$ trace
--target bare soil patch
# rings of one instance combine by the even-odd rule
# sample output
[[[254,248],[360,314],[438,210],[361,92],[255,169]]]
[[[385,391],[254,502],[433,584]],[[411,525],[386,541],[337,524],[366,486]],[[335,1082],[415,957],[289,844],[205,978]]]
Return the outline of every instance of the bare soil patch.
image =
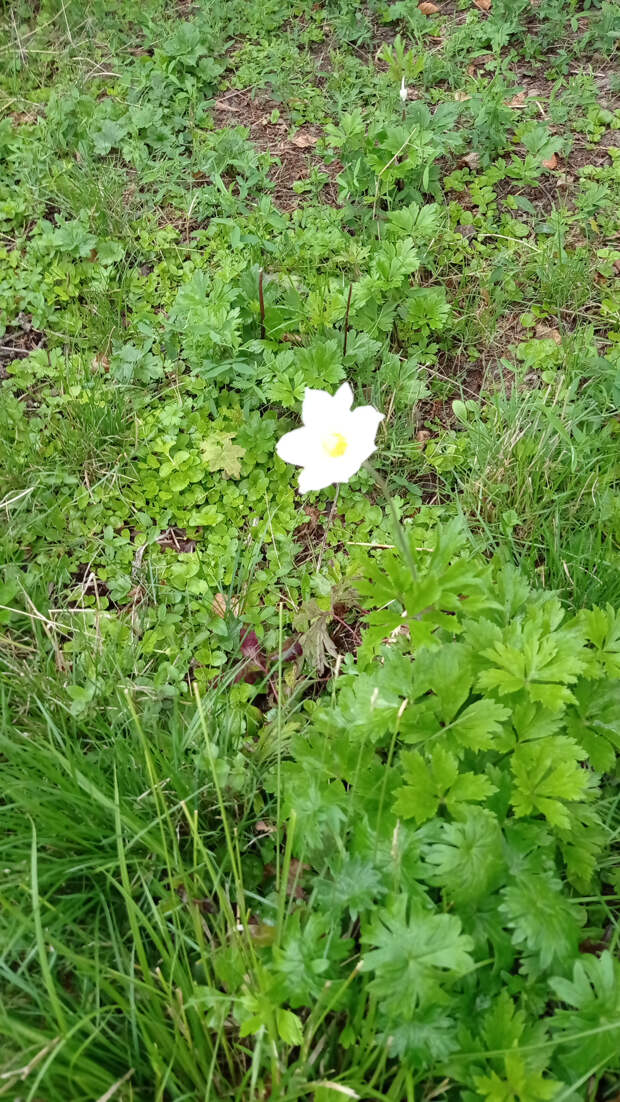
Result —
[[[7,368],[14,360],[26,358],[31,352],[45,346],[45,334],[33,327],[31,318],[23,314],[19,314],[13,325],[9,326],[4,336],[0,338],[0,378],[7,378]]]
[[[322,134],[321,128],[312,124],[305,124],[289,137],[290,125],[282,115],[272,122],[272,115],[276,109],[281,113],[281,106],[272,101],[253,97],[250,89],[225,93],[216,100],[212,111],[216,128],[240,125],[247,126],[252,143],[278,161],[272,168],[269,175],[274,185],[273,196],[277,206],[284,211],[292,210],[304,202],[304,194],[299,194],[292,188],[295,182],[308,178],[314,167],[327,174],[329,178],[321,193],[321,199],[331,205],[337,205],[337,188],[334,180],[341,167],[336,161],[327,166],[315,152],[315,147]]]

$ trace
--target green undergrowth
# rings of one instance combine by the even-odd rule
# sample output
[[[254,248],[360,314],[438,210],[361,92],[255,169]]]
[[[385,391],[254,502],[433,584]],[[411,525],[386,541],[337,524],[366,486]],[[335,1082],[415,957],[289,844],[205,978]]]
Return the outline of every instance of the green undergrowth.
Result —
[[[617,785],[620,571],[618,469],[620,386],[620,97],[617,6],[520,0],[430,6],[369,0],[148,3],[19,1],[1,13],[0,53],[0,660],[3,859],[0,972],[0,1094],[17,1100],[362,1099],[522,1102],[613,1099],[619,1088]],[[339,489],[300,497],[294,471],[275,456],[276,441],[297,423],[306,386],[333,391],[344,381],[383,413],[372,470]]]
[[[583,1098],[585,1082],[603,1082],[617,1063],[620,1013],[615,914],[619,883],[612,852],[618,833],[617,797],[604,775],[615,766],[620,679],[620,622],[610,607],[566,615],[557,597],[532,590],[514,568],[470,555],[458,526],[443,526],[419,560],[416,579],[394,551],[361,560],[358,590],[368,606],[368,627],[357,660],[348,659],[325,697],[276,707],[266,717],[246,714],[229,691],[213,690],[189,711],[125,703],[111,728],[103,713],[79,721],[14,687],[4,697],[5,876],[2,890],[5,997],[2,1032],[21,1050],[15,1085],[26,1062],[31,1097],[90,1099],[126,1075],[128,1097],[263,1097],[266,1074],[271,1098],[347,1096],[394,1099],[417,1097],[418,1085],[442,1081],[454,1098]],[[282,688],[287,670],[279,658],[269,673]],[[22,729],[26,705],[32,727]]]

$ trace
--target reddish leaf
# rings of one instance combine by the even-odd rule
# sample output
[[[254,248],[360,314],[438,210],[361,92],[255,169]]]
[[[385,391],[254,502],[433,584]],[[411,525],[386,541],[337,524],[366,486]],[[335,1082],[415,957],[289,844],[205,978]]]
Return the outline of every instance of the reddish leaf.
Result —
[[[262,669],[266,669],[266,657],[256,634],[252,629],[245,628],[241,634],[240,647],[242,655],[247,659],[257,664]]]

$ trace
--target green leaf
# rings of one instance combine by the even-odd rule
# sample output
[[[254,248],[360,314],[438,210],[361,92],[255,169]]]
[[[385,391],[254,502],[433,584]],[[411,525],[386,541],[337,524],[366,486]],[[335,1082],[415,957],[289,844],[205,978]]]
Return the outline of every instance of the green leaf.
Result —
[[[284,812],[287,817],[293,810],[297,818],[297,837],[304,840],[302,852],[323,848],[339,835],[339,828],[345,817],[346,796],[342,783],[336,781],[329,783],[300,768],[294,763],[284,763],[281,769]]]
[[[437,746],[432,751],[427,762],[419,751],[403,751],[400,762],[406,784],[396,790],[393,810],[396,815],[405,819],[414,817],[419,824],[434,816],[442,802],[453,815],[463,804],[483,801],[497,789],[485,774],[459,773],[457,757],[441,746]]]
[[[511,760],[511,767],[515,780],[511,800],[517,818],[539,812],[556,828],[567,829],[572,821],[565,802],[582,800],[591,786],[591,776],[578,764],[586,757],[585,753],[572,739],[559,735],[517,745]]]
[[[555,1096],[564,1084],[560,1082],[543,1076],[539,1071],[528,1069],[520,1052],[511,1052],[504,1056],[504,1073],[501,1077],[494,1070],[485,1076],[475,1076],[474,1081],[481,1097],[489,1102],[547,1102]]]
[[[600,682],[602,681],[582,681],[574,688],[575,707],[567,711],[566,726],[567,731],[586,752],[594,769],[601,773],[613,770],[620,748],[620,681]]]
[[[100,121],[98,128],[94,132],[92,136],[94,151],[100,156],[105,156],[110,152],[112,148],[118,148],[122,142],[127,133],[128,128],[125,119],[118,121],[109,118],[105,118]]]
[[[421,755],[417,750],[402,753],[401,759],[404,769],[404,775],[409,784],[396,789],[393,811],[396,816],[403,819],[414,818],[420,823],[432,818],[438,810],[440,799],[436,792],[436,787],[431,770]]]
[[[305,918],[298,909],[287,921],[281,945],[274,944],[272,949],[273,959],[273,969],[277,982],[277,990],[280,1000],[288,1002],[294,1007],[313,1005],[328,980],[333,980],[337,974],[335,966],[348,955],[351,949],[350,940],[334,935],[331,918],[328,914],[311,913]]]
[[[245,449],[232,443],[236,434],[218,431],[210,434],[201,444],[201,450],[207,469],[212,472],[223,471],[226,477],[238,479],[241,475],[241,460],[245,454]]]
[[[559,711],[574,698],[567,686],[574,683],[587,666],[582,653],[583,644],[577,633],[569,630],[550,631],[542,616],[527,621],[524,626],[515,623],[506,634],[507,641],[497,642],[482,653],[492,663],[492,667],[480,673],[477,684],[481,690],[497,690],[501,696],[524,691],[532,701],[540,703],[552,711]]]
[[[485,1015],[482,1030],[482,1036],[488,1050],[492,1051],[516,1047],[524,1031],[526,1023],[526,1015],[523,1009],[517,1009],[507,990],[503,989],[499,994],[493,1006]]]
[[[494,815],[486,809],[471,807],[462,812],[463,817],[458,822],[438,824],[437,836],[439,840],[424,850],[425,859],[434,870],[428,878],[430,883],[440,885],[448,898],[458,903],[468,903],[477,900],[494,891],[500,881],[504,863],[501,831]]]
[[[488,697],[474,702],[467,707],[453,720],[448,729],[463,747],[476,751],[486,750],[492,747],[502,732],[503,725],[510,715],[510,710]]]
[[[446,1060],[458,1047],[456,1021],[446,1011],[444,1007],[439,1005],[427,1005],[416,1009],[414,1013],[406,1017],[402,1014],[391,1017],[384,1038],[389,1041],[391,1052],[417,1065],[432,1065]]]
[[[583,610],[580,615],[588,639],[596,649],[596,656],[602,664],[607,673],[613,676],[620,676],[620,609],[616,610],[610,605],[603,609],[595,607],[591,610]]]
[[[69,685],[67,688],[67,693],[72,702],[70,708],[71,714],[77,717],[81,715],[88,707],[94,697],[96,689],[96,685],[91,682],[85,686],[75,685]]]
[[[583,911],[563,894],[561,882],[552,876],[534,873],[524,873],[502,891],[503,901],[500,908],[509,927],[513,928],[513,941],[536,956],[541,968],[546,969],[553,961],[558,965],[563,965],[577,954],[580,928],[584,919]]]
[[[298,1016],[289,1010],[281,1008],[276,1008],[276,1024],[279,1036],[285,1043],[293,1045],[300,1045],[303,1039],[303,1035],[301,1022]]]
[[[225,518],[215,505],[205,505],[191,512],[187,523],[191,526],[203,527],[201,526],[211,527],[217,524]]]
[[[557,1009],[550,1021],[553,1038],[569,1041],[558,1047],[557,1054],[560,1064],[566,1068],[573,1079],[582,1078],[601,1068],[620,1071],[620,963],[606,950],[598,957],[586,954],[574,964],[572,980],[561,977],[552,977],[549,982],[559,1000],[572,1009]]]
[[[12,607],[14,599],[20,591],[20,585],[16,576],[10,576],[4,581],[0,581],[0,604],[6,608],[0,608],[0,624],[8,624],[13,617]]]
[[[417,690],[431,690],[436,697],[439,713],[443,723],[449,723],[468,698],[473,684],[474,676],[470,650],[456,641],[438,648],[423,648],[417,652],[414,670]]]
[[[318,881],[316,885],[317,898],[321,906],[329,913],[347,908],[353,919],[362,911],[374,905],[378,899],[387,894],[384,882],[385,878],[371,862],[360,854],[346,854],[337,856],[330,869],[331,876]]]
[[[444,329],[451,312],[451,308],[445,297],[445,290],[441,287],[423,287],[415,289],[408,294],[402,309],[402,313],[407,324],[414,330],[420,330],[422,334]]]
[[[421,207],[417,203],[413,203],[408,206],[387,213],[387,229],[390,234],[400,234],[412,237],[417,241],[426,239],[430,240],[437,231],[441,217],[440,209],[437,204],[427,204]]]
[[[410,907],[407,894],[399,894],[389,906],[379,909],[373,916],[362,938],[366,949],[364,957],[364,971],[375,973],[370,987],[381,1000],[386,1008],[404,1012],[403,992],[407,992],[407,1006],[414,1010],[417,1005],[443,1001],[442,985],[448,980],[459,977],[470,971],[474,964],[471,954],[472,940],[463,934],[460,920],[456,916],[425,911],[417,904]]]
[[[419,268],[420,264],[419,256],[413,241],[404,239],[393,242],[385,242],[377,252],[374,259],[373,272],[384,284],[386,288],[391,287],[396,288],[400,286],[404,278],[410,275]]]

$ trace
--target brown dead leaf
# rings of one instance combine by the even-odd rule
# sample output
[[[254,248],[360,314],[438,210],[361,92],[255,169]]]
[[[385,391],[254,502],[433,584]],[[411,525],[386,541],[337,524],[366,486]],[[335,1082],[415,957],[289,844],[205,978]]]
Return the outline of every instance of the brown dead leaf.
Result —
[[[418,9],[422,14],[427,15],[431,15],[436,13],[440,10],[437,5],[431,2],[431,0],[423,0],[423,2],[418,5]]]
[[[523,90],[510,100],[505,101],[506,106],[513,108],[523,107],[526,99],[526,94]]]
[[[287,894],[293,896],[298,899],[306,899],[305,893],[298,881],[305,871],[309,870],[310,866],[292,858],[290,863],[287,880]],[[274,864],[267,864],[264,871],[269,875],[273,876],[276,872]]]
[[[310,505],[306,505],[304,508],[304,513],[309,517],[308,523],[310,530],[314,531],[319,523],[320,515],[320,511],[318,507]]]
[[[459,158],[459,164],[465,167],[467,167],[473,170],[479,167],[480,161],[480,154],[473,151]]]
[[[271,824],[263,820],[258,820],[255,825],[256,833],[259,834],[270,834],[276,832],[277,828],[275,824]]]
[[[420,429],[416,434],[416,440],[421,443],[426,443],[431,437],[430,431],[425,429]]]
[[[214,614],[220,618],[224,618],[226,615],[228,604],[226,597],[223,593],[218,592],[215,596],[212,603],[212,610]]]
[[[300,131],[291,138],[291,143],[297,147],[302,149],[312,147],[317,143],[318,139],[316,136]]]
[[[235,617],[239,615],[241,604],[241,600],[238,596],[234,596],[229,599],[224,593],[218,592],[215,596],[212,603],[212,612],[218,617],[223,619],[230,610]]]
[[[558,174],[556,182],[558,188],[567,188],[573,185],[576,179],[570,173],[562,172]],[[587,244],[584,240],[583,244]]]
[[[558,345],[560,345],[562,341],[561,335],[557,329],[546,325],[542,323],[538,323],[535,328],[535,336],[539,339],[551,339]]]
[[[468,101],[471,97],[470,95],[462,91],[456,91],[454,94],[455,101],[459,102],[463,102]]]
[[[472,0],[477,8],[482,11],[487,12],[491,9],[492,4],[492,0]]]
[[[614,260],[613,265],[615,270],[618,275],[620,275],[620,258],[618,258]]]
[[[542,166],[550,170],[556,169],[559,162],[557,154],[553,153],[551,157],[542,161]]]

